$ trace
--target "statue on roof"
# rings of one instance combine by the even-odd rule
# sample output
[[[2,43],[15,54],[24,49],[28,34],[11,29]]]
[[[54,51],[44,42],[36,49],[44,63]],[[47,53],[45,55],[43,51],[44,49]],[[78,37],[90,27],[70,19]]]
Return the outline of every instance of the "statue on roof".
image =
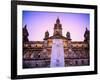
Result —
[[[84,41],[87,42],[89,41],[89,36],[90,38],[89,34],[90,36],[90,31],[86,28],[84,35]]]
[[[28,38],[29,34],[27,29],[27,25],[26,24],[23,28],[23,42],[28,42],[29,41]]]
[[[67,32],[66,35],[67,39],[70,40],[71,40],[70,32]]]
[[[49,32],[47,30],[45,33],[45,39],[49,38]]]

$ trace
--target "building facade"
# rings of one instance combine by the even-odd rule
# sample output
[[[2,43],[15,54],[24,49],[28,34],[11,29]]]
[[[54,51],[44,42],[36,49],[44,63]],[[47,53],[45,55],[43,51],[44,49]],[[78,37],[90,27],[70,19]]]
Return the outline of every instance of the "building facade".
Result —
[[[71,36],[70,32],[67,32],[65,37],[64,35],[63,37],[62,32],[62,23],[61,25],[60,20],[61,19],[57,18],[56,23],[54,25],[54,32],[52,36],[49,36],[49,32],[47,30],[45,33],[44,40],[42,41],[29,41],[28,38],[29,34],[27,29],[27,25],[25,25],[25,27],[23,29],[23,68],[35,68],[50,67],[51,51],[52,49],[53,39],[62,39],[64,47],[64,53],[65,67],[70,66],[82,66],[89,65],[90,61],[89,60],[89,35],[90,31],[86,28],[86,30],[83,37],[84,37],[84,41],[73,41],[71,40]]]

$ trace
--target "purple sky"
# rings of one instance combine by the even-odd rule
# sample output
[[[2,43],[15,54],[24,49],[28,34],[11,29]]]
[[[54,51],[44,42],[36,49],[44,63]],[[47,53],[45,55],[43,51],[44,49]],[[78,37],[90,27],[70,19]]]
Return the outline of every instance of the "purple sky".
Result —
[[[56,21],[57,17],[59,17],[60,21],[60,22],[62,25],[63,30],[62,28],[63,37],[64,35],[65,37],[68,30],[71,34],[71,39],[74,41],[80,41],[84,40],[84,34],[86,26],[90,31],[90,16],[89,14],[75,13],[62,13],[56,12],[58,13],[52,12],[41,12],[27,11],[23,11],[23,18],[22,22],[23,24],[23,28],[26,24],[27,26],[27,28],[29,33],[29,37],[28,37],[30,41],[39,41],[43,40],[43,39],[45,35],[45,31],[47,31],[48,29],[50,36],[52,36],[54,31],[53,32],[54,25]]]

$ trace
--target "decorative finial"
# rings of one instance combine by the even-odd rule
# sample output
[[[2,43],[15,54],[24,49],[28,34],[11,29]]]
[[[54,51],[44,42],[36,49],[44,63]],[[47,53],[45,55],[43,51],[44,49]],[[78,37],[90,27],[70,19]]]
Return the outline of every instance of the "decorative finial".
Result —
[[[56,23],[60,23],[59,17],[57,17]]]

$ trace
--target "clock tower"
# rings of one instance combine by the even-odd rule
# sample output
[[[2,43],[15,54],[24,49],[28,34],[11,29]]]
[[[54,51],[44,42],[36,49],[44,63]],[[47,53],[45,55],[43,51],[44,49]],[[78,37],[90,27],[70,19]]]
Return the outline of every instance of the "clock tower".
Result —
[[[54,34],[52,35],[61,35],[62,37],[62,24],[61,26],[59,18],[57,18],[56,23],[54,25]]]

